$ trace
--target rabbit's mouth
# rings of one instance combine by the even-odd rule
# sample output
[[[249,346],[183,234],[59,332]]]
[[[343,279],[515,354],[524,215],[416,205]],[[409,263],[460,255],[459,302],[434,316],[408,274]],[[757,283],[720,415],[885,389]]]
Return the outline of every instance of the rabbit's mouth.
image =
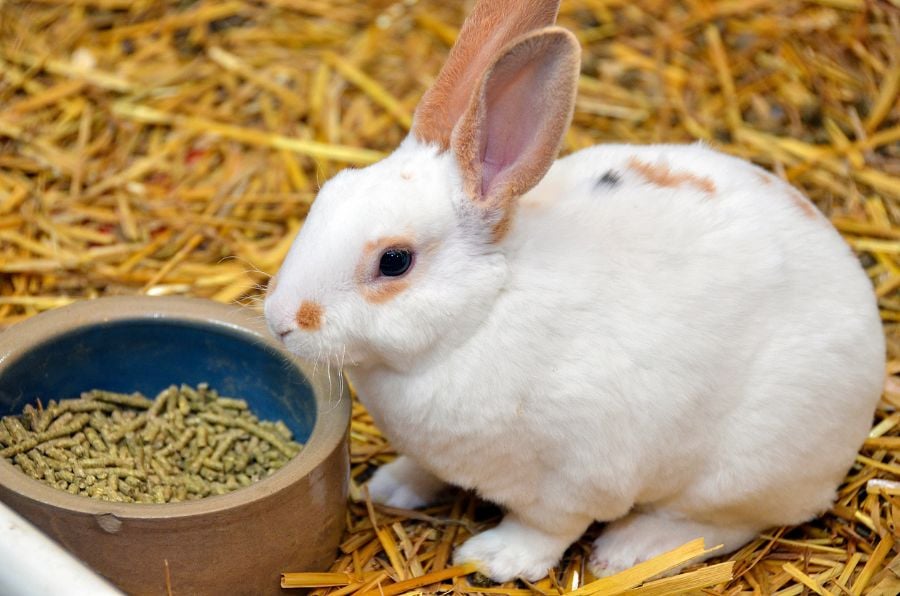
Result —
[[[326,346],[301,330],[297,329],[290,329],[277,334],[278,339],[283,343],[287,350],[296,356],[311,363],[315,366],[333,367],[341,370],[346,366],[354,366],[358,364],[358,356],[345,344],[337,346]]]

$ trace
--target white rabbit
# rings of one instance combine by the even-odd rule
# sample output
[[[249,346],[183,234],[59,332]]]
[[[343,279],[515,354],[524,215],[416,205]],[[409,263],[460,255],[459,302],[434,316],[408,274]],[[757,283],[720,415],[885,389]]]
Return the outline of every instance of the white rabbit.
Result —
[[[344,366],[361,399],[392,444],[404,455],[378,470],[368,487],[374,501],[401,507],[424,506],[447,483],[471,489],[508,510],[500,526],[470,538],[454,553],[456,562],[474,561],[494,580],[540,579],[594,520],[610,522],[595,543],[590,565],[596,574],[614,573],[695,538],[733,550],[770,526],[802,523],[828,508],[869,427],[883,380],[884,343],[873,291],[857,260],[830,224],[798,191],[758,167],[699,145],[597,146],[554,161],[572,113],[579,69],[579,47],[573,35],[554,25],[557,1],[482,0],[475,7],[437,80],[418,106],[411,134],[391,156],[362,170],[345,170],[323,186],[265,304],[266,320],[291,351],[303,357]]]

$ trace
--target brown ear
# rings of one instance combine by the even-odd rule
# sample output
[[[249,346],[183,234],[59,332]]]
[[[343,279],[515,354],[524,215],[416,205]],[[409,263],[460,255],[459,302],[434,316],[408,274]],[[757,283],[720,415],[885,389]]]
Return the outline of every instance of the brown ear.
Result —
[[[572,116],[580,67],[580,48],[574,35],[562,28],[549,27],[521,37],[506,47],[494,63],[489,66],[453,132],[452,147],[463,178],[464,190],[473,201],[493,211],[498,209],[502,212],[492,219],[502,218],[514,199],[528,191],[540,181],[555,160]]]
[[[514,39],[529,32],[551,25],[555,22],[559,6],[559,0],[479,0],[466,20],[452,49],[434,84],[422,97],[414,115],[412,134],[421,141],[437,145],[443,150],[449,149],[451,133],[483,73],[502,48]]]

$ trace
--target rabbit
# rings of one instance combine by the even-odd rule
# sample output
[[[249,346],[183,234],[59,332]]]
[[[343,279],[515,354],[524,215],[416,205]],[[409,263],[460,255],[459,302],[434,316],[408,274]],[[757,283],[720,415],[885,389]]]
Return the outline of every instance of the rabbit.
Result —
[[[553,0],[480,0],[465,22],[445,65],[415,111],[411,132],[391,155],[363,169],[345,169],[324,184],[265,299],[264,312],[271,331],[297,356],[342,367],[361,400],[401,456],[377,470],[367,487],[373,502],[404,508],[424,507],[449,484],[472,490],[505,509],[500,525],[469,538],[454,553],[455,563],[473,562],[493,580],[540,579],[593,522],[607,522],[593,546],[589,567],[598,576],[613,574],[697,538],[731,552],[772,526],[803,523],[828,509],[868,430],[883,382],[885,349],[874,292],[858,261],[828,220],[798,191],[763,169],[700,144],[635,146],[622,144],[594,146],[556,160],[573,112],[581,52],[573,33],[554,25],[559,4]]]

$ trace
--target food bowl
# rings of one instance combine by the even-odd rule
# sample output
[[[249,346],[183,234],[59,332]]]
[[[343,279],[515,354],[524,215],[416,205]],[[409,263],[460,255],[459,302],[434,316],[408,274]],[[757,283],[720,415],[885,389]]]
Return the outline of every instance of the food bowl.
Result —
[[[0,333],[0,416],[22,412],[23,405],[40,400],[78,397],[82,391],[99,388],[120,392],[139,391],[150,397],[172,384],[207,382],[222,394],[243,398],[260,418],[284,421],[305,448],[274,474],[228,494],[177,503],[155,504],[113,503],[68,493],[34,480],[0,457],[0,499],[112,582],[130,594],[279,594],[281,571],[324,570],[333,561],[344,522],[349,468],[347,437],[351,403],[345,384],[336,374],[298,362],[269,335],[260,316],[242,308],[189,298],[113,297],[82,302],[38,315]]]

